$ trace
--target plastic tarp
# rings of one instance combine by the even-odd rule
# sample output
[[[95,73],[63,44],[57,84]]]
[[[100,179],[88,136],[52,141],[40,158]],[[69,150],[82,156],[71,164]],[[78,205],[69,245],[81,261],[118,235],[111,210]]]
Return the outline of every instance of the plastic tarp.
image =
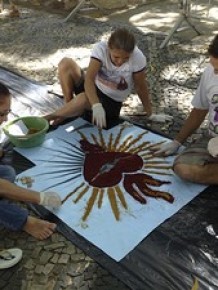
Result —
[[[218,289],[218,186],[210,186],[173,216],[158,227],[133,250],[132,252],[119,262],[116,262],[76,233],[44,208],[40,206],[31,206],[31,208],[41,216],[57,222],[59,231],[81,249],[88,255],[122,281],[133,290],[191,290],[196,278],[199,285],[199,289],[204,290],[214,290]],[[31,162],[26,160],[18,154],[14,152],[13,157],[13,163],[18,173],[32,166]]]

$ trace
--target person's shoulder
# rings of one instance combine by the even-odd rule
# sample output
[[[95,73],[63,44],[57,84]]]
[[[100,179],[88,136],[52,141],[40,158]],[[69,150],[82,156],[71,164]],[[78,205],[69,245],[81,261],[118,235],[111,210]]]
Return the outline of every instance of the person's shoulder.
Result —
[[[133,53],[143,55],[144,57],[144,55],[141,49],[136,45],[135,46],[133,52]]]
[[[142,51],[137,47],[139,46],[135,46],[135,47],[132,54],[132,61],[134,64],[135,65],[137,64],[141,66],[141,65],[145,66],[147,61],[145,56]]]
[[[105,41],[101,41],[97,42],[94,46],[95,49],[106,50],[107,46],[107,42]]]
[[[208,63],[204,69],[202,76],[202,77],[206,82],[210,81],[209,82],[216,80],[214,81],[217,82],[217,78],[214,72],[214,68],[209,62],[209,65]]]
[[[141,58],[146,59],[146,58],[141,49],[137,48],[139,47],[137,46],[136,45],[133,51],[132,57],[134,58],[138,58],[136,59]]]
[[[91,56],[92,57],[100,59],[104,59],[107,52],[107,43],[104,41],[99,41],[101,42],[97,42],[94,46],[92,51]]]
[[[210,74],[214,72],[214,70],[213,66],[209,63],[205,66],[203,73],[206,74]]]

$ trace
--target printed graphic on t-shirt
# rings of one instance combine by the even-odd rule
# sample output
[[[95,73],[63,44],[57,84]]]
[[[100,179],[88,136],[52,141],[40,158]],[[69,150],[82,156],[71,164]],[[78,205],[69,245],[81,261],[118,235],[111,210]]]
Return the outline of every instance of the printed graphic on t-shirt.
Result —
[[[109,88],[114,90],[118,90],[122,91],[128,89],[128,84],[124,77],[122,76],[118,76],[114,79],[111,77],[110,77],[107,75],[101,70],[98,75],[98,81],[103,84]]]
[[[209,127],[209,129],[213,136],[215,133],[215,135],[218,134],[218,94],[215,94],[212,96],[211,103],[213,107],[213,118],[210,122]]]
[[[117,89],[120,90],[126,90],[128,87],[128,85],[124,77],[121,77],[120,80],[119,84],[118,82]]]

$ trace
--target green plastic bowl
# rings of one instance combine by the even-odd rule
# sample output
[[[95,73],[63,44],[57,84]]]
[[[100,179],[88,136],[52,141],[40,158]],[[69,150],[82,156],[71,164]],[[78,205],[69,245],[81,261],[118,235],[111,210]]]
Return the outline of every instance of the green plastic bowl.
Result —
[[[25,117],[21,117],[17,118],[12,121],[8,122],[3,128],[5,135],[9,137],[10,142],[17,147],[24,148],[29,148],[38,146],[42,144],[45,138],[46,132],[47,132],[49,128],[49,124],[47,120],[41,117],[33,116],[27,116]],[[23,136],[19,136],[10,134],[9,131],[10,126],[14,124],[21,119],[28,129],[35,130],[38,132],[30,134]]]

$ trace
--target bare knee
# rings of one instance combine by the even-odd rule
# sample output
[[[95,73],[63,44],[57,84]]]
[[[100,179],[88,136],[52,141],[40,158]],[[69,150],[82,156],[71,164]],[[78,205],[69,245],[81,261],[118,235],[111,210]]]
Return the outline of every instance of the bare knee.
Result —
[[[196,166],[194,166],[183,164],[179,163],[181,164],[176,164],[173,169],[176,174],[177,175],[182,179],[187,181],[194,182],[199,182],[198,180],[198,176],[197,171],[195,167]]]
[[[77,63],[72,59],[70,58],[65,57],[59,62],[58,67],[58,71],[59,75],[67,74],[72,76],[73,78],[77,78],[81,76],[81,70]]]
[[[74,60],[70,58],[64,57],[58,64],[58,69],[61,70],[68,68],[72,66],[72,63],[76,63],[75,62]]]

